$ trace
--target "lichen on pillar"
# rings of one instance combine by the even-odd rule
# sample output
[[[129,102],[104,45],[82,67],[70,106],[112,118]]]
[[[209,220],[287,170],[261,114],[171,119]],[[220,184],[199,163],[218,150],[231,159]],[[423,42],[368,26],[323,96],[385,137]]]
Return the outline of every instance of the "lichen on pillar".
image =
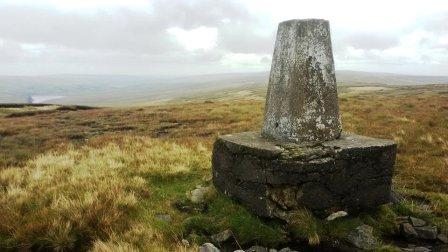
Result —
[[[262,136],[304,144],[314,143],[337,139],[341,133],[341,125],[339,114],[335,73],[330,34],[329,21],[318,19],[307,19],[305,20],[289,20],[279,24],[273,57],[266,101],[265,115]]]

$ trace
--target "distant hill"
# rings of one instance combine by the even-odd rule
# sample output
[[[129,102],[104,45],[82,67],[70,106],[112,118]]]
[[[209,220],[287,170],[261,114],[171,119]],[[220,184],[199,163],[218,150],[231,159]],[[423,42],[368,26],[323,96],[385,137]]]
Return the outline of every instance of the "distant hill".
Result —
[[[414,85],[437,84],[448,84],[448,76],[428,76],[410,75],[406,75],[387,73],[362,72],[360,71],[337,71],[337,82],[340,84],[346,84],[350,85],[355,84],[363,84],[396,85]]]
[[[258,85],[267,85],[269,72],[257,72],[255,73],[238,73],[167,77],[162,78],[149,76],[107,75],[58,75],[36,76],[0,76],[0,103],[21,103],[31,101],[49,103],[107,106],[126,106],[154,102],[207,91]],[[337,80],[340,85],[408,85],[448,83],[448,76],[420,76],[348,71],[337,71]]]

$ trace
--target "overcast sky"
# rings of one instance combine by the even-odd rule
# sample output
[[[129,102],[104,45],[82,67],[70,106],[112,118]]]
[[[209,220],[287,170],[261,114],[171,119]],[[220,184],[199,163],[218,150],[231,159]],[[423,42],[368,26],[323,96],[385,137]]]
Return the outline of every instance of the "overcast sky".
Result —
[[[263,0],[232,1],[228,0],[9,0],[0,0],[0,75],[24,75],[68,73],[77,74],[104,74],[175,75],[259,71],[269,70],[277,26],[283,20],[299,18],[323,18],[330,21],[336,69],[426,75],[448,75],[448,0],[405,1],[381,0],[371,1]]]

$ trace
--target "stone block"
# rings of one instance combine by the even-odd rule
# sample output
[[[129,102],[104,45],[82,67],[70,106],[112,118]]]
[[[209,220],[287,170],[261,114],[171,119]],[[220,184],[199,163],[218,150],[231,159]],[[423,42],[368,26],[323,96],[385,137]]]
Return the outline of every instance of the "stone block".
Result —
[[[392,141],[361,136],[348,133],[343,133],[339,139],[325,142],[314,146],[302,146],[294,143],[264,138],[257,132],[246,132],[236,134],[220,136],[214,145],[212,162],[213,172],[213,182],[218,190],[242,203],[259,216],[276,217],[280,211],[287,211],[302,207],[317,211],[332,212],[342,210],[350,212],[368,209],[389,202],[390,198],[392,177],[397,145]]]

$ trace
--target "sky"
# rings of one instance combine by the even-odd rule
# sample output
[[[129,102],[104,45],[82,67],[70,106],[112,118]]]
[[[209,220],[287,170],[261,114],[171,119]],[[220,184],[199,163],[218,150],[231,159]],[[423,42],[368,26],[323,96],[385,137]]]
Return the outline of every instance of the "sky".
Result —
[[[346,70],[423,75],[448,75],[448,0],[409,1],[389,0],[364,1],[356,0],[340,1],[298,0],[152,0],[0,0],[0,75],[90,74],[108,74],[170,76],[241,72],[269,71],[278,22],[291,19],[322,18],[330,21],[334,57],[337,70]]]

